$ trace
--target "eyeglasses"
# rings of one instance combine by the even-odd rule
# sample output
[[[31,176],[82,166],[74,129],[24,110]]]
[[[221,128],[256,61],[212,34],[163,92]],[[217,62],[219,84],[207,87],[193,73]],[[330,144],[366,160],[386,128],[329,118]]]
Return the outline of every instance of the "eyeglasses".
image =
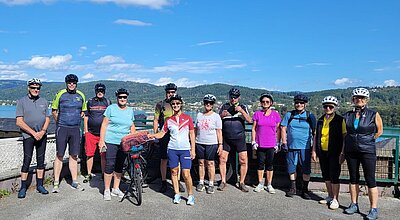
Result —
[[[263,101],[265,100],[261,101],[261,103],[266,103],[267,104],[271,103],[271,102],[267,100]]]
[[[214,102],[203,102],[205,106],[206,105],[214,105]]]
[[[170,102],[171,106],[177,106],[183,104],[180,102],[171,102],[171,104]]]
[[[328,105],[324,105],[323,108],[325,109],[329,109],[327,108],[331,109],[334,109],[335,107],[336,106]]]
[[[121,99],[127,99],[128,96],[119,96],[116,98]]]
[[[295,104],[302,104],[302,105],[306,103],[304,102],[302,102],[296,101]]]
[[[40,87],[36,87],[30,86],[29,88],[33,90],[40,90],[42,88]]]

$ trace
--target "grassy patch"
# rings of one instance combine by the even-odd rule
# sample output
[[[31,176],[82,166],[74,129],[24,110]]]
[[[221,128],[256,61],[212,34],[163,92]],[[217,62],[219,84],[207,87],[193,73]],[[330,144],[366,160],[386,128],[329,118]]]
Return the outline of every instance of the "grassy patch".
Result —
[[[8,196],[12,193],[11,192],[5,189],[0,189],[0,199],[4,197]]]

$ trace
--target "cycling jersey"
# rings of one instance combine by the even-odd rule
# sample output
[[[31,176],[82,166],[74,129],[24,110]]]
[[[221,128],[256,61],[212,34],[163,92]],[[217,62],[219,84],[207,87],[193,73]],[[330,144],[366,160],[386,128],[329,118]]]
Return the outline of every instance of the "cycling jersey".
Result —
[[[155,109],[154,118],[158,118],[159,129],[161,129],[163,126],[166,119],[172,116],[174,112],[169,102],[166,99],[161,101],[156,104]]]
[[[240,106],[248,115],[248,112],[247,107],[238,103],[234,105],[230,103],[226,103],[221,106],[219,113],[220,114],[225,110],[227,110],[230,114],[230,116],[226,116],[222,118],[223,128],[222,126],[223,135],[224,139],[240,139],[244,137],[245,137],[245,120],[243,115],[239,112],[235,111],[235,107]]]
[[[182,113],[182,114],[177,117],[178,116],[172,116],[168,118],[164,124],[163,131],[166,132],[170,131],[170,140],[168,144],[168,149],[179,150],[190,150],[191,147],[189,139],[189,131],[194,129],[192,118],[188,115]]]
[[[52,106],[52,110],[58,110],[58,118],[57,125],[64,127],[80,127],[81,123],[81,112],[86,111],[86,103],[84,94],[81,91],[77,90],[73,93],[68,92],[66,88],[57,93],[53,101]]]
[[[101,98],[93,97],[87,101],[87,110],[85,114],[88,118],[88,131],[92,134],[99,136],[100,134],[100,130],[103,119],[103,115],[106,109],[111,103],[107,98]]]

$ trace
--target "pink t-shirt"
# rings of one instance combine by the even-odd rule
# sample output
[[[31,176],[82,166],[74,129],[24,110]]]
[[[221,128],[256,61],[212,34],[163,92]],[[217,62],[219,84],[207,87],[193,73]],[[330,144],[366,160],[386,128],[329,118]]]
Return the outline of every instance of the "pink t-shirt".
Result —
[[[281,120],[280,114],[276,111],[272,110],[271,114],[265,117],[264,112],[260,111],[256,111],[253,116],[253,121],[257,122],[256,127],[256,141],[261,148],[273,148],[276,144],[276,126]]]

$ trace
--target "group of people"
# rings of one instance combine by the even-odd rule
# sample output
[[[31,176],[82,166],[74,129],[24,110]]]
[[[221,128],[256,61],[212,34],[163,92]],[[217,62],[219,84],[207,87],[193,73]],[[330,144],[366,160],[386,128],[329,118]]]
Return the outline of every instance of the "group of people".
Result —
[[[214,193],[215,173],[215,161],[219,161],[221,180],[217,190],[222,191],[226,190],[226,164],[230,153],[238,152],[240,170],[239,189],[244,192],[249,192],[249,188],[245,185],[248,163],[245,129],[245,123],[252,123],[251,146],[256,151],[258,164],[257,173],[259,184],[252,190],[255,192],[266,191],[274,195],[276,189],[272,186],[274,153],[285,151],[288,172],[291,183],[290,189],[286,193],[286,197],[292,197],[298,193],[305,199],[311,199],[308,188],[311,170],[311,160],[317,161],[318,156],[323,178],[328,192],[328,197],[320,201],[335,210],[339,207],[339,179],[342,162],[347,161],[350,177],[351,204],[345,211],[346,215],[359,212],[358,197],[360,174],[358,168],[362,165],[370,199],[370,211],[366,218],[376,220],[378,212],[377,206],[378,192],[375,179],[376,161],[376,152],[375,141],[383,132],[382,120],[378,112],[368,108],[369,92],[366,88],[355,88],[352,93],[353,108],[342,116],[335,112],[339,105],[338,99],[332,96],[325,97],[321,102],[325,113],[317,120],[314,114],[307,110],[308,97],[303,94],[294,95],[294,110],[287,112],[281,120],[280,113],[273,109],[274,97],[266,92],[259,97],[261,108],[251,116],[246,106],[240,103],[240,90],[233,87],[229,92],[229,101],[219,107],[219,113],[214,112],[214,106],[217,100],[213,94],[206,94],[203,99],[204,110],[198,114],[195,123],[189,115],[183,113],[183,98],[177,94],[178,87],[172,83],[165,85],[165,99],[156,104],[153,125],[153,133],[148,137],[158,139],[161,153],[161,193],[167,192],[167,165],[171,170],[171,177],[174,193],[173,203],[178,204],[185,189],[180,183],[180,173],[184,178],[188,195],[187,204],[194,205],[193,184],[190,171],[193,159],[197,157],[199,162],[199,181],[195,191],[205,191],[210,194]],[[56,122],[56,158],[54,164],[54,178],[53,193],[59,192],[60,175],[67,144],[69,149],[69,167],[72,178],[71,187],[78,190],[85,190],[77,180],[77,157],[80,151],[80,126],[83,118],[88,175],[83,179],[85,184],[92,179],[93,156],[98,148],[100,152],[102,169],[104,176],[104,200],[109,201],[112,196],[124,197],[124,193],[119,189],[126,154],[121,151],[121,139],[128,134],[136,132],[133,109],[127,105],[129,92],[122,88],[114,92],[118,103],[114,104],[105,97],[106,85],[99,83],[95,85],[95,97],[86,101],[84,94],[77,89],[78,77],[72,73],[65,77],[66,88],[57,93],[51,105],[53,116]],[[42,82],[35,78],[28,81],[28,94],[17,102],[16,118],[23,137],[24,160],[21,172],[21,188],[18,194],[18,198],[25,198],[27,189],[27,178],[34,147],[37,155],[37,192],[44,194],[49,194],[43,185],[44,167],[44,157],[50,116],[47,101],[39,95]],[[296,183],[298,163],[300,165],[303,180],[301,189],[297,189]],[[206,168],[209,180],[207,187],[205,180]]]

